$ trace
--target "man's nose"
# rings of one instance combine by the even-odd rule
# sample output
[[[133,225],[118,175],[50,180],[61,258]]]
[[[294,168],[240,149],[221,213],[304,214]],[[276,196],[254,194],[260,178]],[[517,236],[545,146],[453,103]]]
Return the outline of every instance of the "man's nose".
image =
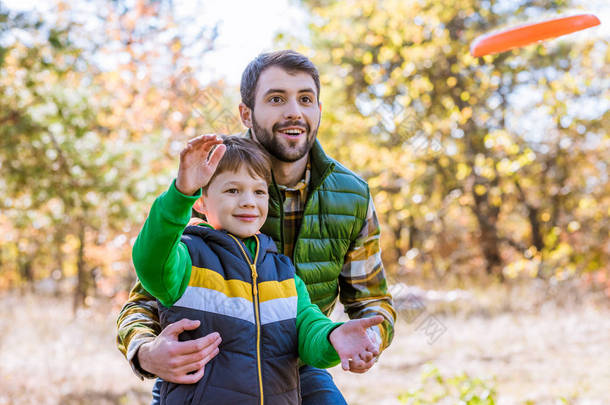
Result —
[[[297,101],[296,99],[292,100],[289,100],[285,105],[284,114],[284,118],[290,120],[300,120],[302,117],[301,107]]]

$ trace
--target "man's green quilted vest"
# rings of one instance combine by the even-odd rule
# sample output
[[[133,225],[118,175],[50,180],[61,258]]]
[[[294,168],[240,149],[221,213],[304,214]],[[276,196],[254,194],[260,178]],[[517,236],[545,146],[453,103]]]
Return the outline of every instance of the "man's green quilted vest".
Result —
[[[366,182],[324,153],[320,144],[316,141],[310,152],[311,176],[303,218],[292,257],[297,273],[305,282],[312,302],[318,305],[326,315],[330,314],[339,294],[338,280],[347,252],[363,227],[368,208],[369,192]],[[268,217],[261,231],[274,239],[280,251],[283,251],[283,197],[275,182],[270,187],[270,196]]]

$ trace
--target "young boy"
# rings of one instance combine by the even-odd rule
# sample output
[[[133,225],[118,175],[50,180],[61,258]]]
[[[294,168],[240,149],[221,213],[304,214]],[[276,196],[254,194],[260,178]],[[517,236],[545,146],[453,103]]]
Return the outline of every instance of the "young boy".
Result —
[[[148,218],[134,245],[133,258],[137,273],[144,287],[158,299],[161,325],[166,326],[183,318],[193,319],[201,322],[196,330],[182,332],[180,340],[193,340],[217,331],[223,339],[221,345],[190,372],[203,372],[203,376],[196,384],[184,385],[164,382],[161,389],[161,404],[294,404],[299,403],[298,359],[315,367],[326,368],[340,363],[347,371],[350,361],[369,361],[378,354],[376,347],[367,336],[366,329],[383,321],[381,316],[350,321],[344,324],[333,323],[310,301],[305,285],[296,275],[289,258],[278,253],[272,239],[258,232],[266,219],[268,207],[268,185],[271,179],[270,162],[268,154],[252,140],[238,137],[227,137],[223,140],[207,135],[193,139],[181,153],[178,175],[174,184],[154,202]],[[196,201],[207,222],[184,228],[189,221],[191,209]]]

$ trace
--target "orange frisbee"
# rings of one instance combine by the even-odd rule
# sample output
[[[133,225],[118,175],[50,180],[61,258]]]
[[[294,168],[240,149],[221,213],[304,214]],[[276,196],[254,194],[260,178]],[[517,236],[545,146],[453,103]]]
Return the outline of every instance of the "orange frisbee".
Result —
[[[515,48],[525,46],[530,44],[564,35],[600,24],[600,20],[594,15],[590,14],[581,14],[572,16],[554,19],[546,21],[523,25],[505,30],[480,36],[472,43],[470,50],[471,55],[476,57],[503,52]]]

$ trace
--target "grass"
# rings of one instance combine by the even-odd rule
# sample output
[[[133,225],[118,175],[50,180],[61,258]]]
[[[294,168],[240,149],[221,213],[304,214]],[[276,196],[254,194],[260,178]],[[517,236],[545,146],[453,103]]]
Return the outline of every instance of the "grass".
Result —
[[[609,403],[610,359],[610,312],[607,305],[592,304],[582,300],[579,304],[569,305],[553,302],[522,310],[506,309],[484,312],[472,309],[464,312],[427,307],[416,319],[400,316],[394,342],[371,371],[362,375],[347,373],[336,367],[330,370],[350,405],[371,404],[517,404],[524,405],[561,404],[604,405]],[[137,379],[116,348],[114,342],[115,321],[118,308],[107,301],[94,301],[94,306],[72,316],[70,299],[45,296],[5,294],[0,299],[0,404],[149,404],[152,382]],[[493,301],[494,296],[488,296],[484,302]]]

